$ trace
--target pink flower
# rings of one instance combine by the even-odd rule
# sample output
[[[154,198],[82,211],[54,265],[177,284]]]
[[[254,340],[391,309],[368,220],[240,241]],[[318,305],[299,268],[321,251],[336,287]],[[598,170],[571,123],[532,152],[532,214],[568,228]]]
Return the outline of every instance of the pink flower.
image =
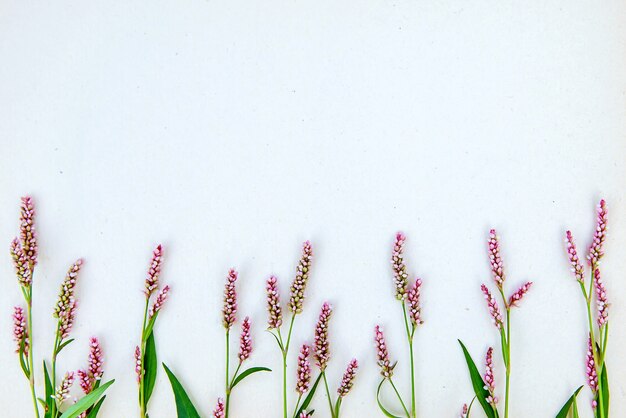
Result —
[[[25,254],[17,238],[15,238],[11,243],[10,250],[14,265],[18,281],[21,286],[28,287],[32,284],[32,273],[31,266],[28,259]]]
[[[236,320],[237,302],[237,296],[236,292],[235,283],[238,277],[238,273],[232,267],[228,273],[227,280],[225,285],[224,296],[223,319],[223,324],[225,328],[229,330],[232,327]]]
[[[602,327],[608,320],[608,309],[609,305],[607,299],[605,287],[600,274],[600,270],[596,268],[593,278],[594,282],[598,315],[597,319],[599,327]]]
[[[511,296],[509,300],[509,306],[519,306],[519,303],[527,292],[528,292],[533,283],[534,282],[528,282],[523,285],[513,294]]]
[[[571,231],[567,230],[566,233],[566,244],[568,256],[571,266],[572,271],[579,282],[584,282],[584,268],[578,256],[576,247]]]
[[[391,364],[388,351],[383,332],[380,326],[377,325],[375,328],[375,339],[377,354],[377,363],[381,369],[381,375],[386,378],[391,378],[393,374],[393,370],[395,366]]]
[[[299,418],[312,418],[312,415],[307,413],[303,411],[300,415]]]
[[[67,372],[60,385],[56,390],[55,397],[59,402],[63,402],[69,398],[69,393],[70,389],[73,384],[74,380],[74,372]]]
[[[62,340],[66,339],[69,335],[73,326],[75,318],[77,307],[78,304],[76,300],[72,299],[66,309],[61,312],[59,318],[59,329]]]
[[[406,237],[401,231],[396,234],[395,242],[393,248],[391,260],[396,290],[396,298],[399,300],[403,300],[407,298],[408,276],[406,271],[406,267],[403,256],[404,248]]]
[[[271,276],[267,281],[266,289],[267,293],[267,304],[269,316],[268,323],[268,329],[275,329],[279,328],[282,324],[282,309],[280,305],[280,300],[278,287],[277,283],[277,279],[275,276]]]
[[[79,259],[70,267],[63,282],[62,282],[57,302],[53,314],[54,317],[60,319],[62,323],[64,318],[66,318],[66,326],[68,321],[70,329],[73,321],[73,316],[70,312],[77,307],[75,303],[74,294],[77,277],[83,263],[83,259]]]
[[[143,376],[143,366],[142,355],[141,350],[139,346],[136,346],[135,353],[135,370],[137,377],[137,382],[141,382],[141,380]]]
[[[420,288],[422,283],[421,279],[417,278],[413,285],[409,288],[407,300],[409,309],[409,313],[411,320],[412,324],[415,326],[422,324],[423,320],[421,318],[421,308],[419,303],[420,293]]]
[[[251,326],[249,317],[245,317],[242,324],[242,331],[240,337],[240,344],[239,355],[240,362],[242,362],[249,358],[252,351],[252,341],[251,334],[250,330]]]
[[[315,330],[314,341],[314,355],[316,362],[316,364],[322,372],[324,371],[330,358],[330,344],[328,336],[328,328],[329,322],[332,312],[332,307],[326,302],[324,301]]]
[[[19,352],[23,343],[24,346],[24,353],[26,357],[28,355],[29,343],[27,326],[26,317],[24,316],[24,312],[22,308],[18,306],[14,307],[13,320],[13,331],[14,339],[17,344],[16,352],[20,353]]]
[[[586,356],[586,369],[587,381],[589,386],[594,394],[598,391],[598,379],[594,357],[593,353],[591,337],[589,335],[588,342],[588,348]]]
[[[492,321],[497,328],[500,329],[502,328],[503,324],[502,316],[497,302],[495,298],[491,294],[489,290],[486,285],[482,284],[481,289],[484,295],[488,305],[489,312],[492,317]]]
[[[305,291],[309,276],[309,271],[311,266],[312,254],[312,248],[309,241],[304,241],[302,249],[302,254],[296,270],[296,275],[292,283],[290,291],[291,291],[289,305],[290,311],[296,314],[298,314],[302,312],[304,297],[305,299]]]
[[[152,293],[158,288],[159,284],[159,277],[161,269],[162,261],[162,246],[160,243],[154,250],[148,271],[145,283],[145,295],[149,298]]]
[[[594,268],[604,254],[603,247],[606,238],[607,226],[607,211],[604,198],[602,199],[598,205],[597,210],[597,223],[592,242],[589,248],[588,257],[589,262]]]
[[[307,392],[310,386],[311,376],[311,366],[309,360],[310,349],[308,345],[303,344],[300,350],[300,353],[298,357],[297,370],[297,374],[296,391],[301,395]]]
[[[34,221],[35,215],[34,206],[31,197],[27,196],[21,198],[20,223],[20,232],[21,246],[24,254],[29,263],[31,271],[37,263],[38,246],[36,238],[36,233]]]
[[[81,369],[76,371],[76,373],[78,377],[79,384],[82,390],[85,394],[89,394],[93,389],[93,385],[94,381],[86,370]]]
[[[222,398],[218,398],[216,407],[215,408],[213,412],[213,414],[214,418],[225,418],[224,401]]]
[[[158,294],[153,305],[152,306],[149,311],[149,317],[151,318],[159,312],[167,299],[170,288],[167,284]]]
[[[460,417],[461,418],[467,418],[468,411],[468,407],[467,404],[464,404],[462,410]]]
[[[89,372],[95,380],[100,380],[103,374],[103,367],[102,369],[103,361],[103,357],[102,352],[99,341],[96,337],[91,337],[90,342],[90,352],[88,357],[89,367]]]
[[[484,379],[486,385],[485,388],[490,394],[486,400],[491,404],[494,405],[499,401],[494,395],[495,388],[495,384],[493,370],[493,361],[492,357],[493,353],[493,348],[489,347],[486,354],[486,361],[485,359],[486,369]]]
[[[502,289],[503,283],[505,279],[505,275],[503,269],[503,263],[500,254],[500,249],[499,240],[495,229],[490,229],[490,236],[488,242],[489,259],[491,264],[492,274],[498,288]]]
[[[337,391],[340,397],[344,397],[348,394],[352,387],[356,375],[356,371],[358,368],[358,363],[356,359],[352,359],[348,365],[346,371],[345,371],[340,385]]]

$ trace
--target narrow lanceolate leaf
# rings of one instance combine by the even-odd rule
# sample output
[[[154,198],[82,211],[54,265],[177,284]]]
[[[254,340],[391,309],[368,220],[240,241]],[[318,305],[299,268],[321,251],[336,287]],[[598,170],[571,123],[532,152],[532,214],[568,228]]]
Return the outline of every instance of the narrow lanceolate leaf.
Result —
[[[89,413],[87,417],[88,418],[96,418],[100,408],[101,408],[102,404],[104,401],[106,397],[106,395],[105,395],[95,404]]]
[[[603,398],[603,407],[604,417],[609,417],[609,406],[610,404],[609,399],[610,395],[609,390],[608,374],[606,366],[606,363],[604,363],[602,369],[600,380],[601,385],[600,390],[602,390]]]
[[[175,399],[178,418],[201,418],[197,411],[182,385],[176,377],[164,363],[163,366],[167,374],[171,384]]]
[[[235,387],[238,383],[248,376],[252,374],[257,372],[266,371],[271,372],[272,370],[266,367],[251,367],[238,375],[233,382],[231,389]]]
[[[380,400],[380,393],[382,386],[386,380],[387,379],[383,379],[380,383],[377,389],[376,398],[379,408],[384,415],[389,418],[401,418],[389,412],[382,404]]]
[[[583,387],[584,386],[580,386],[572,395],[557,414],[555,418],[567,418],[570,411],[571,409],[572,411],[573,406],[576,402],[576,397]]]
[[[43,362],[44,375],[45,385],[45,397],[44,397],[46,405],[45,408],[46,414],[45,412],[44,418],[49,418],[52,412],[52,405],[55,401],[53,397],[54,393],[54,389],[52,385],[51,379],[47,368],[45,360]]]
[[[475,363],[464,345],[460,340],[458,340],[464,354],[470,375],[473,387],[476,397],[488,418],[498,418],[499,414],[487,400],[490,394],[486,388],[485,390],[486,385],[477,368]]]
[[[74,341],[74,339],[70,339],[64,342],[59,346],[57,350],[57,354],[59,354],[63,349],[64,348],[70,344],[70,343]]]
[[[143,361],[144,361],[144,409],[147,409],[148,403],[153,391],[156,380],[156,376],[158,368],[156,348],[154,334],[150,333],[147,339]]]
[[[74,404],[63,413],[60,418],[75,418],[96,403],[108,388],[116,380],[110,380],[97,389],[85,396],[76,403]]]
[[[295,418],[299,417],[304,410],[306,410],[311,402],[313,398],[319,383],[322,377],[322,374],[320,373],[314,383],[309,392],[307,396],[304,400],[302,404],[294,416],[294,418]],[[309,412],[310,415],[313,412]]]
[[[506,368],[507,367],[508,367],[509,362],[508,355],[508,350],[506,338],[505,333],[503,328],[500,329],[501,341],[501,348],[503,359]]]

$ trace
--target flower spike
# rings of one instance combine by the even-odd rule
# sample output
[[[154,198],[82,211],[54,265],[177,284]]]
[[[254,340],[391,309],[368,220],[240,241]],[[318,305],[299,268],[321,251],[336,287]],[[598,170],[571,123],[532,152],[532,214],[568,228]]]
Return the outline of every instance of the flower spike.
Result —
[[[509,306],[519,306],[519,304],[524,296],[529,290],[533,283],[534,282],[528,282],[523,285],[513,294],[511,296],[509,300]]]
[[[592,242],[589,248],[587,259],[588,258],[590,265],[595,266],[604,254],[603,245],[606,239],[607,225],[607,212],[605,200],[603,198],[597,206],[597,223]]]
[[[251,326],[249,317],[245,317],[242,324],[242,331],[240,337],[240,347],[238,356],[241,363],[242,362],[249,358],[252,351],[252,343],[251,332],[250,330]]]
[[[149,311],[149,318],[152,318],[154,315],[160,311],[168,297],[168,294],[170,290],[169,284],[163,287],[163,288],[158,294],[153,305],[152,306]]]
[[[213,417],[216,418],[224,418],[225,416],[224,401],[222,398],[218,398],[216,406],[213,412]]]
[[[26,318],[24,315],[24,311],[22,307],[17,306],[14,307],[13,322],[14,326],[13,329],[13,333],[14,339],[17,344],[16,352],[19,352],[23,343],[24,349],[24,353],[27,357],[29,349],[28,329]]]
[[[20,217],[20,237],[22,250],[30,265],[31,271],[37,263],[38,245],[34,221],[35,213],[32,197],[26,196],[21,198]]]
[[[499,289],[503,289],[502,288],[505,278],[503,267],[503,263],[500,254],[500,250],[499,239],[495,229],[491,229],[490,231],[488,243],[489,257],[493,277],[495,282]]]
[[[378,324],[375,328],[375,339],[377,355],[377,362],[381,370],[381,375],[385,378],[391,378],[393,375],[393,371],[395,364],[391,364],[384,335],[381,327]]]
[[[228,274],[224,292],[223,322],[224,327],[227,329],[231,329],[236,320],[237,304],[237,295],[235,285],[235,283],[238,277],[238,273],[235,269],[231,268]]]
[[[267,281],[266,287],[267,295],[267,306],[269,315],[268,324],[268,329],[277,329],[281,327],[282,323],[282,309],[280,303],[280,299],[277,281],[277,279],[275,276],[271,276]]]
[[[391,260],[396,290],[396,298],[399,300],[403,300],[407,298],[408,286],[408,276],[403,256],[404,248],[406,237],[401,231],[396,234],[395,242],[393,248]]]
[[[601,277],[600,270],[596,269],[593,277],[596,297],[596,302],[598,314],[597,318],[598,326],[601,327],[607,323],[608,319],[608,312],[609,304],[607,300],[606,292],[604,284]]]
[[[328,362],[330,358],[330,344],[328,336],[328,328],[329,322],[332,312],[332,307],[326,302],[324,302],[319,317],[315,330],[314,341],[314,355],[318,368],[323,372],[326,368]]]
[[[352,359],[349,364],[344,374],[340,385],[337,391],[340,397],[345,397],[349,392],[352,388],[358,367],[358,363],[356,359]]]
[[[497,397],[494,396],[495,387],[495,383],[493,369],[493,348],[489,347],[487,351],[485,361],[486,369],[484,379],[486,385],[485,388],[489,393],[489,395],[486,400],[489,404],[495,405],[498,401]]]
[[[290,311],[295,314],[301,314],[303,307],[303,303],[305,296],[305,291],[308,280],[312,257],[312,248],[309,241],[305,241],[303,245],[301,258],[296,270],[296,276],[291,286],[291,292],[289,304]]]
[[[153,254],[147,274],[144,291],[148,299],[152,293],[159,287],[159,277],[161,269],[163,252],[161,243],[154,249]]]
[[[311,367],[309,359],[310,350],[309,345],[303,344],[300,350],[300,353],[298,357],[297,372],[296,392],[302,395],[307,392],[310,386],[311,378]]]
[[[408,292],[407,302],[409,309],[409,315],[413,326],[415,326],[423,324],[423,320],[421,318],[421,308],[419,302],[420,294],[420,290],[422,282],[418,277],[410,288]]]
[[[503,321],[501,313],[498,304],[496,300],[492,295],[486,285],[482,284],[481,289],[484,295],[488,305],[489,312],[492,318],[492,321],[498,329],[502,329]]]
[[[11,256],[13,260],[14,266],[19,284],[24,287],[30,287],[32,283],[32,272],[29,260],[25,254],[19,241],[16,237],[11,243],[10,250]]]

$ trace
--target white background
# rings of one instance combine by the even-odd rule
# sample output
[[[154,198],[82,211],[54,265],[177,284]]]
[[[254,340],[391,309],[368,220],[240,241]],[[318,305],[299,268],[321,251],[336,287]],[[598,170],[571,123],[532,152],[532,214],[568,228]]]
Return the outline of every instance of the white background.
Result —
[[[311,339],[315,318],[324,299],[333,303],[331,381],[335,387],[348,360],[355,355],[362,364],[354,390],[344,402],[344,417],[379,416],[373,395],[379,379],[372,341],[374,324],[384,325],[402,392],[407,393],[407,359],[400,311],[394,299],[389,257],[395,231],[406,231],[408,270],[423,277],[423,326],[417,334],[418,409],[420,417],[453,417],[471,396],[471,385],[456,338],[462,338],[479,361],[487,346],[498,342],[478,286],[491,282],[486,252],[487,229],[497,227],[501,236],[509,293],[529,278],[536,284],[513,318],[511,417],[552,417],[577,385],[583,384],[586,323],[582,298],[568,268],[563,242],[564,229],[572,228],[582,252],[588,244],[595,222],[594,206],[602,196],[609,202],[610,228],[603,268],[611,305],[612,324],[608,356],[614,417],[626,415],[626,363],[621,355],[626,341],[626,272],[625,65],[626,8],[622,1],[586,2],[421,1],[267,2],[233,1],[37,2],[4,0],[0,4],[0,193],[0,234],[7,250],[0,253],[0,367],[5,387],[0,393],[3,417],[31,417],[28,389],[12,350],[10,312],[21,300],[7,246],[17,231],[19,195],[32,194],[37,204],[41,259],[35,276],[36,358],[49,357],[52,341],[52,307],[66,268],[78,257],[86,258],[78,289],[80,305],[72,346],[61,355],[60,370],[84,367],[89,335],[100,336],[106,356],[106,378],[116,378],[101,417],[137,417],[136,388],[132,354],[139,337],[143,299],[141,292],[152,248],[161,241],[166,249],[162,282],[172,284],[171,296],[156,328],[159,355],[181,378],[205,417],[222,390],[224,348],[220,314],[224,278],[229,266],[239,268],[240,313],[252,315],[256,348],[251,363],[280,368],[280,355],[265,328],[264,282],[270,273],[278,274],[285,298],[304,239],[312,240],[315,257],[304,314],[297,319],[296,343]],[[251,378],[234,391],[232,417],[280,416],[280,372]],[[150,408],[152,418],[175,417],[173,396],[161,370]],[[584,417],[590,417],[588,388],[579,396]],[[316,416],[329,417],[323,395],[316,399]],[[503,368],[498,354],[496,378],[502,398]]]

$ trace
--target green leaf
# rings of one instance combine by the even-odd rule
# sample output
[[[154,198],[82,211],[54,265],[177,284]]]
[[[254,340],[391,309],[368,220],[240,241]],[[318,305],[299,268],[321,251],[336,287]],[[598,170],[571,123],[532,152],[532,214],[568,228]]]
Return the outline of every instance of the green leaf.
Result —
[[[299,417],[302,412],[308,407],[312,400],[319,383],[320,383],[322,376],[322,374],[320,373],[314,383],[299,409],[296,413],[294,417],[295,418]],[[309,412],[310,415],[313,412]]]
[[[64,348],[72,342],[75,340],[73,339],[69,339],[61,344],[58,348],[56,353],[59,354],[62,350]]]
[[[505,333],[503,327],[500,328],[501,344],[501,348],[503,359],[506,368],[507,366],[508,368],[509,361],[508,356],[507,343]]]
[[[44,375],[45,385],[45,394],[44,398],[45,404],[44,410],[45,410],[44,418],[48,418],[51,416],[53,403],[55,402],[53,397],[54,393],[54,389],[52,385],[51,379],[47,368],[45,360],[43,362]]]
[[[167,374],[171,384],[175,399],[178,418],[201,418],[183,387],[176,377],[163,362],[163,366]]]
[[[19,357],[20,365],[27,379],[31,378],[30,377],[30,373],[28,369],[26,357],[24,350],[25,350],[25,340],[20,341],[19,354],[18,352]]]
[[[463,353],[467,364],[475,394],[479,402],[488,418],[498,418],[499,414],[492,405],[488,403],[486,399],[490,395],[488,391],[485,387],[486,385],[469,353],[463,343],[459,340]]]
[[[145,352],[143,357],[144,367],[144,409],[147,410],[147,406],[154,389],[158,367],[155,341],[153,333],[151,331],[146,341]]]
[[[271,372],[272,370],[266,367],[252,367],[248,369],[239,374],[232,383],[231,390],[241,381],[248,376],[254,373],[262,371],[267,371]]]
[[[284,348],[282,343],[281,342],[279,338],[275,333],[268,329],[269,330],[265,330],[274,337],[282,353],[283,351],[284,353]]]
[[[154,315],[150,318],[148,323],[144,332],[144,335],[146,335],[150,336],[151,333],[152,335],[152,331],[155,324],[156,318],[158,317],[159,311],[156,311]]]
[[[602,392],[603,396],[603,411],[605,417],[609,417],[609,407],[610,403],[609,400],[610,396],[609,392],[608,371],[607,373],[606,363],[604,363],[602,369],[600,380],[600,388]]]
[[[402,418],[392,414],[386,409],[385,409],[380,400],[380,393],[383,383],[388,379],[384,378],[383,379],[380,383],[377,389],[376,398],[378,405],[380,409],[383,413],[386,416],[390,418]]]
[[[335,417],[339,417],[339,412],[341,405],[343,397],[339,396],[335,405],[334,411],[334,415]]]
[[[115,380],[110,380],[97,389],[85,396],[76,403],[74,404],[63,413],[60,418],[75,418],[94,404]]]
[[[89,413],[87,417],[88,418],[96,418],[100,408],[106,397],[106,395],[105,395],[95,404]]]
[[[571,396],[561,409],[557,414],[555,418],[567,418],[570,410],[572,406],[576,401],[576,397],[583,387],[584,386],[580,386]]]

